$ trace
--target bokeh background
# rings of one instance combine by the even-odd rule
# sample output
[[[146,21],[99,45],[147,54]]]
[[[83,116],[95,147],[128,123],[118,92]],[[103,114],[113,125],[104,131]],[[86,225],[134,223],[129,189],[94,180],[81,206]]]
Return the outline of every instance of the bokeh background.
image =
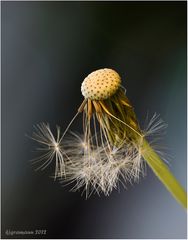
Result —
[[[161,142],[161,146],[167,146],[166,153],[170,155],[170,169],[185,188],[186,186],[186,58],[186,2],[2,2],[2,116],[2,238],[138,238],[186,238],[186,212],[172,197],[148,168],[146,177],[141,179],[140,183],[133,186],[128,185],[126,190],[121,187],[119,192],[115,191],[108,197],[94,195],[87,200],[79,192],[73,193],[69,191],[70,187],[63,187],[48,177],[48,172],[35,172],[29,161],[34,157],[33,149],[35,144],[25,135],[33,132],[33,125],[43,121],[49,122],[54,130],[57,123],[64,130],[75,113],[83,98],[80,91],[81,82],[91,71],[106,67],[115,69],[121,76],[129,98],[134,106],[140,122],[143,123],[148,111],[151,117],[155,112],[160,113],[163,120],[168,123],[167,133]],[[15,231],[29,231],[37,229],[47,229],[47,235],[6,236],[6,230]],[[79,119],[71,128],[81,132],[81,120]]]

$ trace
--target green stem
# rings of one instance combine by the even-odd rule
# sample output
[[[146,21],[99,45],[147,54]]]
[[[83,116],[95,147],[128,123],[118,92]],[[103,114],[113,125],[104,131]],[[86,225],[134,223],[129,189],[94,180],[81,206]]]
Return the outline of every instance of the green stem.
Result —
[[[166,165],[156,153],[148,143],[145,139],[142,146],[142,155],[155,174],[165,186],[168,190],[179,203],[185,208],[187,208],[187,195],[184,189],[183,188],[170,171],[168,167]]]

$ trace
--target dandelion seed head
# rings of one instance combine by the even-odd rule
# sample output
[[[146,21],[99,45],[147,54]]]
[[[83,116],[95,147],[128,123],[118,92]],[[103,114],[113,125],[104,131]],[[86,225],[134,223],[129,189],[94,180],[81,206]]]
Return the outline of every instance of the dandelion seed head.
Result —
[[[105,68],[103,69],[97,70],[88,75],[84,80],[82,84],[81,89],[83,96],[92,100],[101,100],[106,99],[112,96],[117,91],[120,86],[121,82],[121,79],[118,73],[111,69]]]
[[[54,137],[48,124],[44,124],[38,125],[32,138],[39,143],[44,154],[39,158],[38,163],[43,163],[38,167],[44,170],[49,164],[53,163],[55,167],[55,178],[59,179],[62,184],[73,184],[72,191],[80,190],[82,188],[88,198],[93,193],[101,194],[102,193],[107,196],[115,189],[119,188],[120,183],[125,187],[128,182],[138,182],[141,176],[145,175],[145,163],[142,156],[148,148],[143,149],[143,144],[144,138],[152,137],[159,131],[165,129],[162,120],[158,120],[158,116],[154,115],[147,125],[146,130],[141,130],[134,110],[121,85],[121,79],[118,73],[114,70],[105,68],[97,70],[88,75],[84,80],[81,87],[82,94],[85,98],[74,117],[68,125],[63,134],[60,137],[60,128],[57,128],[57,137]],[[78,115],[83,112],[83,135],[72,132],[67,133],[71,125]]]

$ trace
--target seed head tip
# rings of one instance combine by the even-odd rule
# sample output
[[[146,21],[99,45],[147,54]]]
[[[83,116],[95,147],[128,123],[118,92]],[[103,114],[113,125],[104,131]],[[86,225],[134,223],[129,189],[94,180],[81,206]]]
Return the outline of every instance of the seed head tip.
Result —
[[[86,99],[88,98],[92,100],[101,100],[106,99],[110,97],[115,94],[118,89],[119,88],[121,83],[121,79],[118,73],[111,69],[106,68],[98,70],[97,70],[93,72],[86,77],[82,83],[81,90],[82,94]]]

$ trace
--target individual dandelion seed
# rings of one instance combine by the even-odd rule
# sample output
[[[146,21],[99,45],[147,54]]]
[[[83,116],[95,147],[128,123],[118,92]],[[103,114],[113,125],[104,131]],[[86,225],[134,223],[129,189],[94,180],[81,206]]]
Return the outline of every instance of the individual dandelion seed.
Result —
[[[57,127],[57,136],[55,140],[55,138],[50,129],[50,128],[49,124],[42,123],[35,126],[34,125],[35,131],[32,136],[31,139],[32,139],[39,143],[40,147],[36,147],[38,148],[36,150],[41,152],[40,156],[32,160],[33,164],[38,164],[38,166],[35,170],[43,170],[49,166],[55,157],[55,179],[57,176],[61,176],[66,173],[65,172],[64,155],[64,154],[62,150],[60,134],[60,129],[61,128]]]

